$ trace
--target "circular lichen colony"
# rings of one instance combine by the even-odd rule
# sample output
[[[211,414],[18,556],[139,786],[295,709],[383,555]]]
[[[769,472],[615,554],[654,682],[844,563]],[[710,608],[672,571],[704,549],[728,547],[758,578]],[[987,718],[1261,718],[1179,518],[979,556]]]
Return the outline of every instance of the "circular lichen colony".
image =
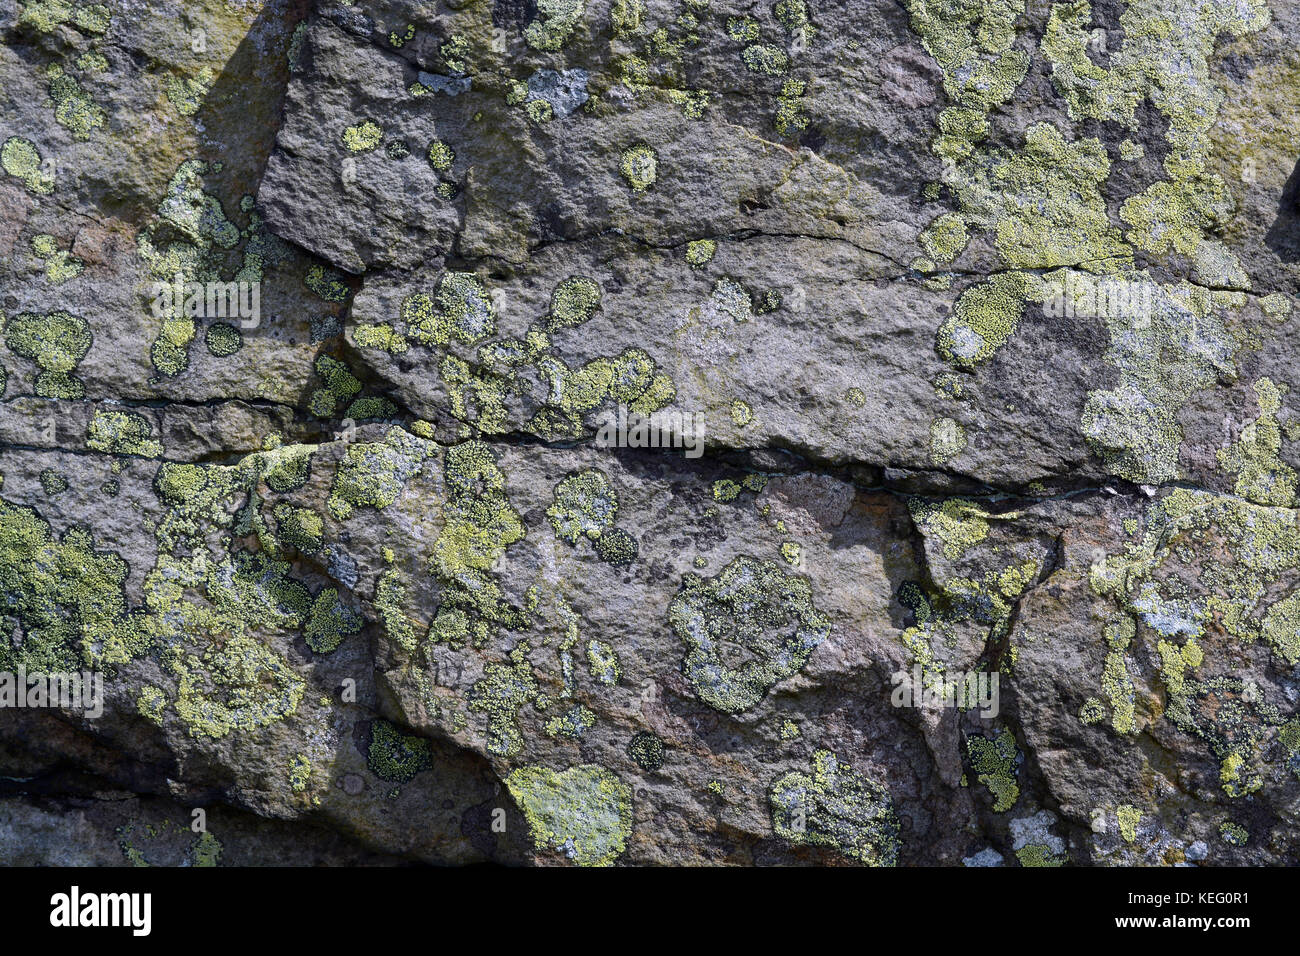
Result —
[[[732,560],[716,578],[704,579],[688,574],[681,590],[669,607],[669,622],[688,651],[681,668],[700,700],[721,711],[735,714],[757,705],[776,683],[797,673],[830,631],[830,620],[813,607],[811,583],[804,577],[785,574],[776,563],[741,556]]]
[[[653,733],[645,732],[639,732],[631,740],[628,747],[628,755],[645,771],[655,771],[662,767],[664,760],[665,748],[662,740]]]
[[[658,156],[653,149],[645,145],[640,145],[624,151],[620,166],[620,171],[627,184],[637,193],[643,192],[656,182],[658,175]]]

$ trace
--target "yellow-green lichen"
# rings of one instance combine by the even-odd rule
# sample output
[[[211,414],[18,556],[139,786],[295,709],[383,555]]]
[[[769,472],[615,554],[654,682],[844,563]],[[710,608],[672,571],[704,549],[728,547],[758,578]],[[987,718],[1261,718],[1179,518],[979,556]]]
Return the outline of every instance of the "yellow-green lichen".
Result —
[[[41,234],[32,238],[30,246],[34,255],[46,262],[45,277],[53,285],[60,285],[80,275],[84,268],[84,262],[69,251],[58,249],[56,238],[47,234]]]
[[[1116,812],[1121,837],[1128,843],[1134,843],[1137,835],[1137,829],[1142,817],[1142,812],[1136,807],[1129,805],[1120,805]]]
[[[639,145],[623,151],[620,167],[621,174],[633,191],[639,193],[649,189],[658,179],[658,157],[656,151],[646,145]]]
[[[10,136],[0,147],[0,166],[7,174],[22,180],[26,188],[34,195],[48,195],[54,192],[56,183],[55,174],[46,171],[40,154],[34,143],[22,137]]]
[[[84,384],[72,374],[91,348],[92,338],[87,321],[64,311],[56,311],[47,314],[21,313],[12,317],[4,326],[5,342],[10,351],[19,356],[35,362],[40,370],[35,379],[34,390],[39,397],[54,399],[80,399],[86,394]]]
[[[1259,417],[1244,428],[1238,441],[1218,452],[1218,460],[1224,470],[1237,476],[1235,493],[1258,504],[1288,507],[1295,503],[1297,472],[1278,457],[1282,447],[1282,432],[1277,418],[1287,386],[1274,384],[1269,378],[1261,378],[1253,384],[1260,412]]]
[[[581,21],[585,11],[585,0],[536,0],[537,17],[524,31],[525,42],[533,49],[544,52],[558,51],[566,44]]]
[[[114,454],[156,458],[162,454],[162,445],[152,438],[152,426],[146,418],[134,413],[96,410],[94,416],[88,427],[86,441],[87,448]]]
[[[950,498],[941,503],[929,502],[919,498],[912,498],[908,504],[913,520],[924,533],[934,535],[943,545],[944,554],[949,560],[958,558],[985,539],[989,532],[989,513],[967,498]]]
[[[699,268],[711,261],[716,252],[717,245],[716,241],[708,239],[689,241],[686,250],[686,260],[691,266]]]
[[[44,70],[50,99],[54,107],[56,121],[68,129],[76,140],[87,140],[94,130],[104,125],[107,113],[85,91],[77,81],[58,64],[51,64]]]
[[[539,766],[527,766],[514,771],[505,778],[506,786],[524,814],[537,849],[557,851],[579,866],[609,866],[624,852],[632,826],[631,790],[610,771],[596,765],[584,764],[558,772]]]
[[[372,726],[366,762],[372,773],[383,780],[395,783],[407,782],[420,772],[432,768],[432,756],[429,741],[416,736],[403,734],[395,725],[385,720],[376,720]]]
[[[341,140],[346,149],[350,152],[367,152],[376,149],[380,144],[383,137],[383,130],[379,125],[370,120],[365,120],[358,124],[346,127],[341,134]]]
[[[349,446],[335,476],[327,503],[330,512],[339,520],[346,520],[358,507],[369,507],[381,510],[395,502],[408,481],[421,472],[425,462],[437,452],[437,446],[395,427],[389,430],[382,442],[359,443]]]
[[[951,418],[939,418],[931,423],[929,433],[929,455],[931,464],[940,465],[955,457],[965,449],[967,442],[966,434],[961,425]]]
[[[971,735],[966,738],[968,756],[979,781],[985,785],[994,798],[993,813],[1004,813],[1018,801],[1020,790],[1016,778],[1020,754],[1016,746],[1015,736],[1008,730],[1003,730],[996,738],[991,740],[980,735]]]

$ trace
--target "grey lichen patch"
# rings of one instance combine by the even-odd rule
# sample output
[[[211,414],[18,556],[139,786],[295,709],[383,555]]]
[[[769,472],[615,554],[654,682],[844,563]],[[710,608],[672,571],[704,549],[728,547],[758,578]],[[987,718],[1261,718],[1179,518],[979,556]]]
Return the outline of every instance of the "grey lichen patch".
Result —
[[[616,565],[626,565],[636,558],[638,543],[629,533],[616,527],[618,497],[606,474],[595,468],[565,477],[556,487],[553,503],[546,513],[557,536],[574,547],[584,538],[591,541],[601,559]]]
[[[785,574],[776,563],[737,556],[715,577],[707,580],[690,573],[669,609],[669,621],[687,651],[682,667],[684,675],[702,701],[725,713],[738,713],[757,705],[774,685],[798,672],[830,631],[830,621],[813,606],[811,586],[807,578]],[[737,661],[731,656],[733,648],[745,648],[745,657]]]
[[[769,802],[774,830],[778,836],[795,844],[831,847],[858,862],[870,866],[896,866],[901,843],[899,822],[885,786],[845,765],[833,752],[818,749],[813,755],[813,771],[811,775],[798,771],[787,774],[774,782],[770,791]]]
[[[632,827],[631,790],[610,771],[594,764],[585,764],[557,772],[541,766],[528,766],[513,771],[505,780],[506,786],[525,815],[535,844],[539,850],[551,850],[561,853],[578,866],[609,866],[624,852]]]
[[[1159,286],[1143,285],[1152,290],[1145,309],[1106,316],[1112,344],[1106,359],[1119,370],[1120,378],[1114,387],[1090,391],[1081,419],[1081,431],[1112,473],[1136,483],[1158,484],[1179,478],[1178,455],[1184,433],[1177,417],[1192,393],[1237,375],[1235,356],[1245,343],[1229,329],[1228,316],[1244,307],[1244,296],[1234,293],[1215,292],[1185,282]]]

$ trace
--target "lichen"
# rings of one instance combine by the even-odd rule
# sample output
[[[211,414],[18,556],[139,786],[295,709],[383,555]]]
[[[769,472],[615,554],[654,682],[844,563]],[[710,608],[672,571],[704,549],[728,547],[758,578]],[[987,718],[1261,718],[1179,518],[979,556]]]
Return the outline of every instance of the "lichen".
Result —
[[[96,410],[87,430],[86,444],[88,448],[113,454],[155,458],[161,456],[163,449],[161,444],[152,438],[152,426],[146,418],[136,413]]]
[[[335,518],[345,521],[358,508],[365,507],[382,510],[396,501],[409,481],[422,472],[425,462],[437,453],[436,445],[395,427],[387,432],[383,441],[350,445],[335,475],[327,502],[328,509]]]
[[[813,773],[792,772],[776,780],[770,789],[769,802],[774,830],[779,837],[796,844],[831,847],[858,862],[870,866],[896,866],[901,843],[899,823],[886,788],[875,780],[857,772],[842,762],[832,751],[818,750],[813,754]]]
[[[623,152],[620,167],[620,171],[624,179],[636,194],[649,189],[658,179],[658,154],[650,147],[643,144],[628,149]]]
[[[1278,457],[1282,447],[1282,432],[1277,418],[1287,386],[1274,384],[1269,378],[1261,378],[1253,384],[1261,415],[1244,428],[1238,441],[1218,452],[1218,461],[1225,471],[1236,475],[1235,493],[1258,504],[1288,507],[1295,503],[1297,472]]]
[[[584,764],[558,772],[539,766],[527,766],[514,771],[505,778],[506,786],[524,814],[537,849],[558,851],[579,866],[609,866],[624,852],[632,826],[631,791],[611,771],[593,764]]]
[[[993,812],[1002,813],[1012,808],[1019,798],[1020,790],[1016,778],[1020,753],[1016,746],[1015,738],[1010,730],[1003,730],[997,737],[991,740],[980,735],[971,735],[966,738],[967,750],[971,766],[977,775],[977,779],[986,786],[994,798]]]
[[[382,141],[383,131],[379,125],[370,120],[365,120],[358,124],[346,127],[341,134],[341,140],[347,151],[355,153],[372,151],[378,147]]]
[[[397,726],[386,720],[376,720],[372,725],[367,757],[367,765],[376,776],[388,782],[405,783],[412,779],[420,772],[432,768],[432,756],[429,741],[417,736],[403,734]]]
[[[525,42],[533,49],[544,52],[558,51],[566,44],[581,21],[585,11],[585,0],[536,0],[537,17],[524,31]]]
[[[4,327],[5,342],[10,351],[19,356],[35,362],[40,370],[35,379],[34,390],[39,397],[54,399],[81,399],[85,393],[84,383],[72,374],[89,351],[93,340],[88,324],[84,319],[61,310],[45,314],[21,313],[12,317]]]
[[[35,144],[29,140],[16,136],[10,136],[0,147],[0,166],[7,174],[22,180],[28,191],[37,196],[53,194],[56,186],[56,180],[54,174],[45,170],[41,156]]]
[[[813,607],[811,586],[807,578],[784,574],[777,564],[741,556],[732,560],[717,577],[705,579],[689,573],[669,608],[669,622],[686,649],[682,671],[698,697],[708,705],[726,713],[738,713],[757,705],[774,685],[798,672],[830,631],[830,621]],[[746,658],[733,664],[730,647],[746,648]]]

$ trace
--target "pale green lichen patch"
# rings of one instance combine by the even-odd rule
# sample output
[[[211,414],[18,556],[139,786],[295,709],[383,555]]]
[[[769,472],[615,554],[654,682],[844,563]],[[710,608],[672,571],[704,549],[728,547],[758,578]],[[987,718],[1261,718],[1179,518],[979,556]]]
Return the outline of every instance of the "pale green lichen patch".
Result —
[[[1178,488],[1150,508],[1142,541],[1093,564],[1089,581],[1094,592],[1114,602],[1119,616],[1105,630],[1108,648],[1101,683],[1110,704],[1112,725],[1118,733],[1133,733],[1140,729],[1130,657],[1140,653],[1139,640],[1153,642],[1160,678],[1168,697],[1162,712],[1177,727],[1205,741],[1220,765],[1222,787],[1232,797],[1256,792],[1264,783],[1259,763],[1266,732],[1285,723],[1277,710],[1262,699],[1259,690],[1241,679],[1198,675],[1207,658],[1202,643],[1210,629],[1246,644],[1264,642],[1289,666],[1300,660],[1300,600],[1293,584],[1300,565],[1300,533],[1294,509],[1260,506],[1238,497]],[[1188,568],[1194,554],[1204,555]]]
[[[359,443],[350,446],[336,473],[327,503],[330,512],[339,520],[346,520],[357,508],[366,507],[382,510],[396,501],[409,481],[423,470],[424,462],[436,454],[438,446],[395,427],[389,430],[382,442]]]
[[[968,498],[950,498],[938,504],[914,497],[908,503],[912,518],[922,532],[935,537],[942,543],[945,557],[951,560],[960,557],[988,536],[990,514]]]
[[[35,379],[34,390],[39,397],[54,399],[80,399],[86,394],[84,384],[72,374],[91,348],[92,338],[87,321],[64,311],[56,311],[46,314],[24,313],[13,316],[4,326],[5,342],[10,351],[19,356],[35,362],[40,370]]]
[[[566,477],[556,486],[554,501],[546,513],[557,536],[574,547],[584,538],[590,540],[601,559],[616,565],[626,565],[635,559],[638,549],[637,541],[627,532],[616,527],[618,496],[607,476],[597,469],[589,469]]]
[[[1277,417],[1287,387],[1263,378],[1255,382],[1254,387],[1261,415],[1243,429],[1240,439],[1218,453],[1218,460],[1224,470],[1237,476],[1235,493],[1258,504],[1286,507],[1294,505],[1297,482],[1297,472],[1278,457],[1282,447],[1282,433]]]
[[[778,836],[795,844],[831,847],[860,863],[870,866],[896,866],[901,843],[899,823],[887,790],[878,782],[853,770],[828,750],[817,750],[813,757],[813,773],[792,772],[775,781],[770,789],[769,802],[774,830]]]
[[[941,418],[933,421],[930,426],[929,456],[931,464],[940,465],[955,457],[965,449],[967,442],[965,430],[961,425],[951,418]]]
[[[601,292],[599,285],[593,280],[587,277],[575,276],[562,281],[553,291],[546,330],[551,331],[580,325],[590,320],[600,306]]]
[[[590,675],[597,684],[604,686],[613,686],[619,683],[622,674],[619,656],[612,645],[603,641],[591,640],[587,642],[586,651]]]
[[[620,171],[624,179],[635,193],[639,193],[649,189],[658,179],[658,155],[652,148],[646,145],[639,145],[624,151],[620,165]]]
[[[168,99],[182,116],[193,116],[198,112],[204,101],[216,76],[210,68],[203,67],[195,77],[169,76],[166,85],[166,94]]]
[[[1119,215],[1131,227],[1127,237],[1138,247],[1150,253],[1176,252],[1192,259],[1204,284],[1248,288],[1245,273],[1235,256],[1209,235],[1234,207],[1227,185],[1207,169],[1212,142],[1209,133],[1218,116],[1222,95],[1210,78],[1209,61],[1216,41],[1221,35],[1242,36],[1263,28],[1270,18],[1264,0],[1247,0],[1233,5],[1139,0],[1128,5],[1118,22],[1124,33],[1123,47],[1110,53],[1108,68],[1099,67],[1089,56],[1091,5],[1085,2],[1054,4],[1041,49],[1052,66],[1052,81],[1066,100],[1072,118],[1117,122],[1136,130],[1138,105],[1148,99],[1168,120],[1166,139],[1170,147],[1163,164],[1168,177],[1125,201]]]
[[[830,631],[830,621],[813,606],[811,586],[807,578],[785,574],[777,564],[738,556],[717,576],[708,580],[689,573],[669,609],[669,622],[687,649],[682,671],[702,702],[725,713],[738,713],[757,705],[774,685],[798,672]],[[744,659],[737,660],[730,654],[733,647],[746,648]]]
[[[947,360],[963,368],[969,368],[989,358],[1004,345],[1015,331],[1024,313],[1026,295],[1035,282],[1034,277],[1022,272],[1006,272],[994,275],[984,282],[969,289],[959,297],[951,315],[941,328],[938,337],[938,352]]]
[[[345,638],[359,632],[364,622],[361,615],[344,603],[336,588],[329,587],[322,589],[313,602],[303,633],[305,641],[314,652],[327,655],[337,649]]]
[[[1137,828],[1142,818],[1141,810],[1131,805],[1122,805],[1117,808],[1116,814],[1121,837],[1127,843],[1134,843],[1137,837]]]
[[[0,592],[9,616],[21,625],[21,641],[17,631],[0,640],[0,670],[15,671],[20,665],[33,672],[71,672],[84,666],[111,670],[142,654],[152,642],[138,614],[129,610],[123,588],[129,569],[125,561],[115,552],[97,550],[92,536],[87,529],[73,528],[56,540],[48,523],[33,509],[0,502]]]
[[[1105,317],[1112,343],[1106,359],[1121,372],[1114,387],[1090,391],[1079,425],[1092,448],[1104,459],[1109,472],[1136,483],[1159,484],[1179,477],[1178,457],[1183,435],[1177,416],[1192,393],[1238,374],[1234,357],[1243,344],[1229,329],[1225,316],[1242,307],[1245,298],[1231,293],[1216,293],[1185,282],[1157,286],[1144,279],[1143,286],[1149,293],[1141,309],[1117,311]]]
[[[717,244],[715,240],[706,239],[692,241],[687,244],[686,261],[692,266],[698,268],[702,267],[712,260],[716,252]]]
[[[56,237],[46,234],[40,234],[32,238],[30,246],[34,255],[46,262],[45,274],[47,281],[56,286],[75,278],[81,274],[84,268],[84,262],[69,251],[58,249]]]
[[[152,426],[146,418],[136,413],[96,410],[94,417],[88,426],[86,444],[88,448],[113,454],[155,458],[162,454],[162,444],[152,438]]]
[[[54,192],[56,183],[54,174],[45,170],[40,153],[34,143],[22,137],[10,136],[0,147],[0,166],[7,174],[22,180],[27,189],[35,195],[48,195]]]
[[[443,507],[443,528],[433,546],[427,569],[443,586],[440,614],[430,629],[430,638],[436,638],[442,617],[453,611],[474,617],[481,626],[476,644],[486,639],[488,626],[522,627],[525,616],[508,601],[493,572],[497,561],[504,557],[508,548],[526,536],[521,515],[511,506],[503,475],[490,448],[482,442],[468,442],[446,449],[444,479],[448,497]]]
[[[527,641],[523,641],[510,653],[508,662],[490,663],[485,666],[484,675],[471,689],[467,705],[471,712],[483,713],[487,720],[486,748],[488,752],[500,756],[512,756],[522,750],[523,738],[518,722],[520,710],[538,697],[539,687],[526,657],[531,648]]]
[[[525,42],[535,50],[546,52],[558,51],[566,44],[582,20],[585,10],[585,0],[536,0],[537,17],[524,31]]]
[[[591,764],[585,764],[557,772],[537,765],[520,768],[506,777],[505,784],[524,814],[537,849],[557,851],[579,866],[610,866],[625,850],[632,824],[631,791],[610,770]]]
[[[87,140],[94,130],[104,125],[107,113],[85,91],[77,81],[58,64],[50,64],[45,71],[48,93],[54,108],[56,121],[68,129],[76,140]]]
[[[383,131],[379,125],[370,120],[365,120],[358,124],[346,127],[341,134],[341,140],[345,148],[350,152],[367,152],[372,151],[378,147],[382,141]]]

